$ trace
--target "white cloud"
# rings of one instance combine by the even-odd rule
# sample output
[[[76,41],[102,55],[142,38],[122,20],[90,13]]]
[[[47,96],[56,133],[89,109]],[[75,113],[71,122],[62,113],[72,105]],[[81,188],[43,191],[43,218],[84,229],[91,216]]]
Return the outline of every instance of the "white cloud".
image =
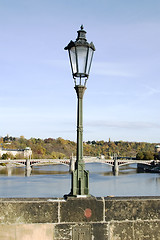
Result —
[[[104,121],[98,120],[100,121],[94,121],[86,122],[87,127],[91,126],[92,127],[109,128],[113,128],[134,129],[132,130],[137,129],[142,129],[157,128],[159,129],[160,128],[160,124],[155,123],[151,122],[145,122],[139,121],[135,122],[127,121]]]
[[[129,64],[122,63],[118,63],[104,62],[94,62],[94,65],[92,69],[92,73],[94,74],[106,76],[111,76],[128,77],[134,77],[135,75],[136,74],[132,72],[131,66],[127,65]],[[131,70],[127,70],[130,68]]]
[[[160,92],[160,90],[146,85],[145,84],[145,88],[148,89],[147,95],[150,96],[151,96],[155,94],[159,94]]]

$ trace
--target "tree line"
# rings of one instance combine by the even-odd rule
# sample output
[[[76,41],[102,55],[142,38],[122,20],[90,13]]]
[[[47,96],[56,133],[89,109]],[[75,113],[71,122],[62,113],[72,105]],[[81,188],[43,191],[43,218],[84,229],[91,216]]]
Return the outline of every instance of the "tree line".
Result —
[[[6,136],[0,138],[0,143],[2,148],[17,149],[24,149],[29,146],[32,150],[32,158],[36,159],[37,158],[44,158],[48,159],[50,158],[54,159],[58,158],[60,159],[65,158],[69,158],[73,154],[75,157],[76,153],[76,143],[70,140],[66,140],[60,137],[55,139],[53,138],[39,139],[41,138],[33,138],[27,139],[23,136],[18,137],[20,138]],[[116,152],[118,156],[125,157],[131,157],[139,159],[159,159],[159,154],[155,153],[155,147],[158,143],[137,142],[117,141],[110,141],[110,138],[108,142],[103,140],[99,141],[92,140],[94,141],[88,141],[83,143],[83,151],[85,156],[99,156],[103,155],[107,158],[111,158]],[[15,156],[18,158],[20,156]],[[9,157],[12,158],[12,156]]]

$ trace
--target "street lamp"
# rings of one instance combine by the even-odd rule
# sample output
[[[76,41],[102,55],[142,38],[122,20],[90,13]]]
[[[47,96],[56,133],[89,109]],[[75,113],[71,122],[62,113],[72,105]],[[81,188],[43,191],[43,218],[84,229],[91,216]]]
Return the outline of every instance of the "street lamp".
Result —
[[[73,78],[75,83],[75,87],[74,87],[76,91],[78,100],[77,117],[77,151],[76,158],[75,169],[72,173],[71,191],[69,195],[67,196],[76,196],[74,197],[83,196],[89,196],[89,172],[85,170],[85,166],[83,156],[83,96],[86,89],[86,83],[89,76],[90,69],[94,51],[95,51],[95,47],[93,43],[88,43],[86,37],[86,32],[83,28],[83,24],[80,29],[78,32],[77,30],[78,36],[75,42],[71,41],[70,42],[65,48],[69,52],[69,56],[72,72]]]

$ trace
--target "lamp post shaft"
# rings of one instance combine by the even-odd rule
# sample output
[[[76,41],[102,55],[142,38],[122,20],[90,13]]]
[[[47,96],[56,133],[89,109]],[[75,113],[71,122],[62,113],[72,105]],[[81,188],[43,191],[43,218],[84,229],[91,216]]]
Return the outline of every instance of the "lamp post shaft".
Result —
[[[72,185],[71,194],[72,196],[83,195],[89,195],[89,172],[85,170],[83,156],[83,96],[86,89],[86,87],[82,85],[76,85],[75,88],[77,95],[78,100],[77,115],[77,153],[76,158],[75,169],[72,174]]]
[[[75,86],[75,88],[77,95],[78,102],[77,111],[77,159],[76,163],[78,164],[79,163],[84,163],[83,158],[83,96],[86,89],[86,87],[80,85],[76,85],[78,86]]]

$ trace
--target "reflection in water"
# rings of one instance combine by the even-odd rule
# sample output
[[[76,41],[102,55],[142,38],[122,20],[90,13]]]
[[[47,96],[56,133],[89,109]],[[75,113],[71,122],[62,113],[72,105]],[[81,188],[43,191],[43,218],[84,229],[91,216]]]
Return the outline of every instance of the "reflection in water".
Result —
[[[40,175],[46,175],[65,174],[69,174],[68,169],[68,167],[63,165],[44,165],[46,166],[40,165],[42,166],[34,166],[29,170],[24,167],[12,167],[14,166],[0,169],[0,176],[4,175],[11,176],[23,176]]]
[[[18,167],[4,168],[0,170],[0,197],[63,197],[64,194],[69,194],[71,187],[71,183],[69,171],[69,167],[62,165],[46,165],[44,166],[34,166],[30,172],[26,172],[25,167]],[[97,196],[107,196],[111,195],[118,196],[160,196],[160,174],[156,173],[137,173],[136,165],[134,164],[126,166],[121,166],[119,169],[119,176],[114,176],[112,171],[112,167],[104,164],[94,163],[86,164],[86,168],[90,173],[90,194]]]
[[[118,172],[114,172],[112,171],[112,167],[106,164],[104,164],[94,163],[94,167],[93,168],[93,164],[86,164],[86,169],[90,171],[89,172],[100,174],[104,176],[112,176],[125,175],[136,174],[137,172],[137,168],[136,164],[133,164],[121,166],[120,165],[119,170]]]
[[[11,168],[8,167],[6,168],[4,168],[0,170],[0,176],[4,175],[11,176],[17,175],[18,176],[25,176],[25,168],[21,167],[23,168],[17,167],[9,167]]]
[[[54,175],[69,174],[69,167],[68,167],[64,165],[46,165],[44,166],[36,166],[32,168],[32,175]]]
[[[28,169],[26,167],[25,171],[25,175],[26,177],[30,177],[31,176],[32,168]]]

